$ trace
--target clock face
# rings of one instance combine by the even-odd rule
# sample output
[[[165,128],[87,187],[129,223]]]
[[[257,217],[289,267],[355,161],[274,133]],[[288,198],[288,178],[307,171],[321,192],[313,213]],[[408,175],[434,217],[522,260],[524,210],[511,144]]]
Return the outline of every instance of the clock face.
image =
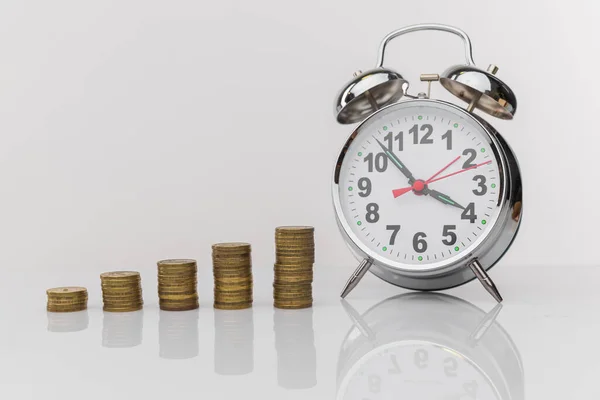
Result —
[[[484,372],[467,358],[451,349],[432,343],[416,341],[407,341],[378,348],[374,351],[365,355],[346,376],[338,391],[338,400],[357,400],[396,399],[400,398],[419,399],[500,399],[497,390]]]
[[[445,267],[470,254],[487,236],[496,222],[502,205],[503,176],[495,145],[480,124],[467,113],[447,104],[424,100],[418,100],[396,104],[378,112],[362,124],[347,149],[339,170],[338,197],[338,215],[345,229],[356,244],[371,257],[389,266],[416,271],[431,270]]]

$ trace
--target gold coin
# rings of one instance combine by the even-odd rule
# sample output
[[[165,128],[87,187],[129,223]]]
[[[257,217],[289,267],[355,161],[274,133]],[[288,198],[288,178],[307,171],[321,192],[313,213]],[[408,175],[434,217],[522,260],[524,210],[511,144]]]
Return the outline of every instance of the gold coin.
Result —
[[[161,300],[189,300],[193,299],[197,300],[198,299],[198,295],[194,293],[195,294],[162,294],[160,297]]]
[[[308,282],[304,283],[308,285],[312,284],[312,282],[313,276],[309,274],[301,275],[300,274],[296,275],[284,275],[276,274],[274,277],[275,280],[290,281],[290,283],[286,284],[281,284],[287,286],[291,285],[295,285],[297,280],[310,280],[310,282]]]
[[[46,291],[47,295],[52,296],[76,296],[87,295],[87,289],[83,287],[59,287],[57,288],[51,288]]]
[[[275,242],[276,246],[290,246],[294,247],[299,246],[309,246],[314,247],[315,241],[314,235],[310,234],[311,235],[296,235],[292,236],[288,235],[275,235]]]
[[[280,227],[276,227],[275,232],[278,233],[299,233],[314,232],[314,227],[310,226],[278,226]]]
[[[252,303],[248,303],[244,302],[240,303],[227,304],[215,302],[212,306],[216,309],[223,310],[236,310],[247,309],[252,307]]]
[[[131,312],[138,311],[143,309],[143,305],[135,305],[137,306],[123,307],[119,307],[105,306],[103,307],[103,311],[110,312]]]
[[[139,272],[133,271],[116,271],[114,272],[109,272],[103,273],[99,276],[102,278],[109,279],[132,279],[139,278],[140,276]]]
[[[165,304],[161,303],[160,305],[160,309],[164,311],[184,311],[193,310],[199,308],[199,304],[197,302],[194,304]]]
[[[112,297],[118,298],[118,297],[139,296],[141,297],[143,293],[142,292],[141,290],[135,290],[131,291],[103,291],[102,294],[103,296]]]
[[[221,243],[213,244],[212,247],[213,253],[220,253],[218,254],[225,253],[232,254],[247,253],[251,253],[251,246],[249,243],[239,242],[232,242],[228,243]]]
[[[168,275],[178,275],[176,274],[188,275],[195,274],[198,270],[197,265],[188,266],[190,265],[175,266],[177,265],[165,265],[163,266],[158,266],[157,269],[158,273]]]
[[[85,306],[66,308],[60,308],[48,306],[47,309],[48,312],[54,312],[58,313],[69,312],[75,312],[82,311],[87,309],[87,305],[83,305]]]
[[[164,259],[166,260],[161,260],[157,262],[158,267],[196,267],[197,263],[196,260],[192,259]]]

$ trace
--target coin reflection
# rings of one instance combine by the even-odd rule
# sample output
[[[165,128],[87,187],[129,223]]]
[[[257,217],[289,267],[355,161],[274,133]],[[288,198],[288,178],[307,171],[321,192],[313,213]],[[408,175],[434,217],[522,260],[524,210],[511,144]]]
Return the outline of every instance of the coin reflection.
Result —
[[[243,375],[251,373],[254,367],[254,335],[253,308],[239,310],[214,310],[215,333],[214,352],[214,372],[221,375]]]
[[[87,329],[89,322],[89,318],[87,309],[82,311],[74,312],[47,312],[48,325],[47,326],[48,331],[53,332],[75,332]]]
[[[274,309],[274,318],[275,346],[277,354],[277,373],[278,385],[286,389],[305,389],[314,387],[317,383],[316,374],[316,350],[314,341],[313,312],[312,308],[297,310]]]
[[[503,306],[499,304],[487,313],[467,302],[451,296],[431,293],[411,293],[387,299],[360,315],[346,300],[341,302],[353,324],[342,345],[338,361],[338,384],[337,399],[386,399],[393,395],[397,398],[443,399],[477,399],[520,400],[524,398],[524,375],[522,362],[517,349],[509,335],[495,320]]]
[[[143,320],[143,310],[131,312],[104,312],[103,320],[102,341],[102,346],[109,348],[127,348],[134,347],[142,343]]]
[[[159,326],[159,356],[164,359],[187,359],[196,357],[199,353],[199,342],[198,329],[199,309],[185,311],[160,311]]]

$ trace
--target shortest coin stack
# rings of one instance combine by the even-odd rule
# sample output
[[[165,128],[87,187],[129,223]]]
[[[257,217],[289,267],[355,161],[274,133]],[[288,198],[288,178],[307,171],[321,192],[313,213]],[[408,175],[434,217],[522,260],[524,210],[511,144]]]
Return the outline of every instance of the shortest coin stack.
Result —
[[[47,290],[48,301],[47,302],[47,311],[52,312],[71,312],[87,310],[88,293],[86,288],[80,287],[60,287]]]
[[[108,272],[100,275],[101,281],[102,291],[104,306],[104,311],[111,312],[130,312],[139,310],[143,308],[143,301],[141,285],[141,278],[139,272],[127,271],[121,271],[117,272]]]
[[[197,264],[195,260],[191,259],[170,259],[158,261],[158,290],[160,309],[166,311],[185,311],[199,308],[197,289]]]
[[[293,226],[277,227],[275,234],[276,252],[276,262],[274,266],[275,277],[274,282],[274,307],[284,309],[299,309],[311,307],[313,300],[312,296],[313,266],[315,258],[314,227]]]
[[[251,258],[251,245],[247,243],[220,243],[212,246],[213,254],[214,296],[214,309],[236,310],[250,308],[253,302],[253,282]]]

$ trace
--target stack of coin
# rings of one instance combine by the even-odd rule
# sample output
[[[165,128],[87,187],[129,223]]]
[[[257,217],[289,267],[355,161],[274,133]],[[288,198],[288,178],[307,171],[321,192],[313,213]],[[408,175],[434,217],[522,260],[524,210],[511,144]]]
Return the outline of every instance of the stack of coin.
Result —
[[[218,309],[235,310],[251,308],[253,300],[253,282],[251,260],[251,246],[247,243],[220,243],[212,246],[213,254],[214,296],[214,307]]]
[[[87,310],[88,293],[86,288],[80,287],[60,287],[47,290],[48,301],[47,302],[47,311],[52,312],[71,312]]]
[[[314,228],[299,226],[276,227],[275,237],[276,249],[276,262],[274,268],[275,275],[274,284],[274,307],[284,309],[298,309],[312,307],[312,289],[314,256]]]
[[[160,309],[166,311],[185,311],[199,308],[197,289],[197,264],[195,260],[189,259],[170,259],[158,261],[158,290]]]
[[[139,310],[143,308],[143,303],[141,283],[141,278],[139,272],[127,271],[120,271],[116,272],[108,272],[100,275],[101,281],[102,293],[104,305],[104,311],[111,312],[130,312]]]

